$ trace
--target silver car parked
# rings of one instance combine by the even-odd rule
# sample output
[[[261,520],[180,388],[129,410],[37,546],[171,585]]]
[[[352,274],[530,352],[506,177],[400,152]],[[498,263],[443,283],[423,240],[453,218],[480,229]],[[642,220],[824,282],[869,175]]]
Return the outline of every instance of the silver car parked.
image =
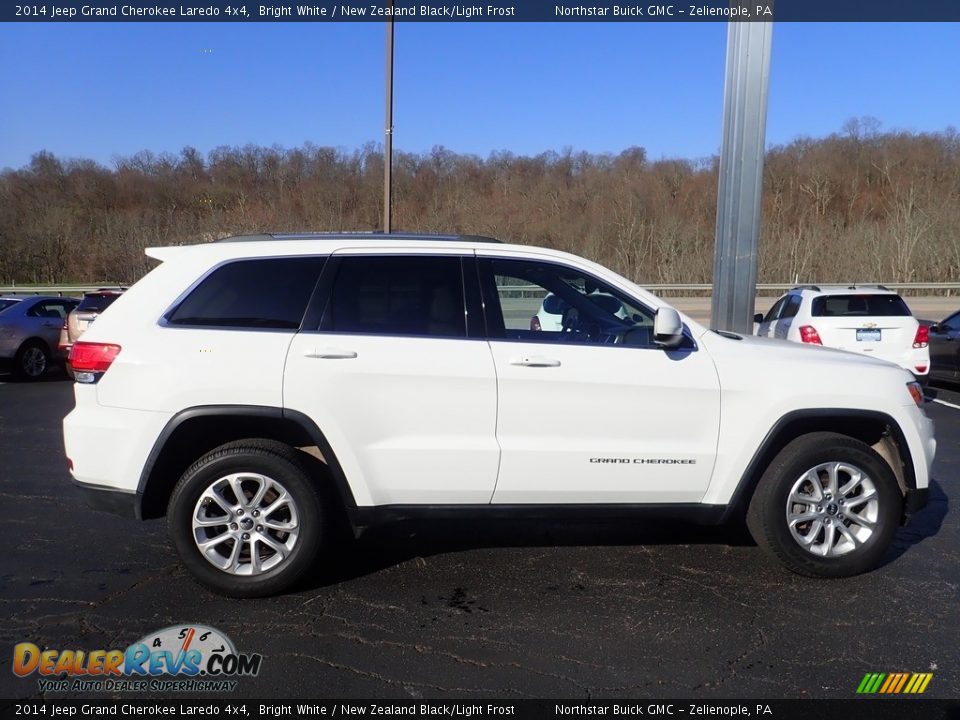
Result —
[[[60,331],[67,315],[80,302],[75,298],[32,296],[28,297],[0,297],[0,365],[10,366],[15,375],[27,380],[39,379],[55,360]]]

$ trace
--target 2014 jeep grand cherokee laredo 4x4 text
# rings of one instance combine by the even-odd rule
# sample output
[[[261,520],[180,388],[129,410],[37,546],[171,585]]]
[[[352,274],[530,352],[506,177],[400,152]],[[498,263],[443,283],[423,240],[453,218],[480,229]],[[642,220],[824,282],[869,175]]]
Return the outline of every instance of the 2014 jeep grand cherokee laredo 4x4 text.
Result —
[[[560,252],[470,237],[360,234],[251,235],[209,244],[147,250],[162,263],[114,303],[71,350],[77,405],[64,421],[66,451],[75,481],[96,505],[152,519],[166,515],[176,550],[200,583],[229,596],[256,596],[280,592],[301,578],[325,552],[334,518],[346,516],[355,528],[399,517],[591,515],[638,519],[655,515],[712,523],[745,520],[755,540],[790,570],[812,576],[840,577],[873,569],[881,560],[902,520],[925,503],[936,442],[919,387],[905,369],[854,354],[707,330],[628,280],[594,263]],[[559,328],[532,322],[548,295],[558,298]]]

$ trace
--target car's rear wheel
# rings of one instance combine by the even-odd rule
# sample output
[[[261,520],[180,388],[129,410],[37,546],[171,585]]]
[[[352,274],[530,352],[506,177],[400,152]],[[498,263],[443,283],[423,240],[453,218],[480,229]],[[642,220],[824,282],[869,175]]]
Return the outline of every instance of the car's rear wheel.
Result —
[[[320,552],[326,532],[325,513],[315,481],[297,450],[278,442],[253,439],[230,443],[213,450],[188,468],[172,494],[168,510],[168,523],[173,542],[183,562],[200,582],[216,592],[233,597],[260,597],[285,591],[304,577]]]
[[[48,369],[50,363],[49,352],[42,342],[31,340],[24,343],[17,352],[15,357],[14,368],[16,374],[19,378],[30,381],[36,380],[42,377]]]
[[[818,577],[846,577],[871,570],[880,563],[892,540],[902,514],[903,498],[892,470],[878,453],[861,441],[837,433],[819,432],[802,436],[789,443],[776,457],[764,473],[749,506],[747,522],[752,535],[758,544],[777,558],[785,567],[799,574]]]

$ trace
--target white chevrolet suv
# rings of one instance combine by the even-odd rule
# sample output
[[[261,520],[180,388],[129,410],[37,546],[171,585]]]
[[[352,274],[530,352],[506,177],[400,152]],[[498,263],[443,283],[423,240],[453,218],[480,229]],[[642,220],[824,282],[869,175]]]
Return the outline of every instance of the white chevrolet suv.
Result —
[[[912,314],[904,300],[896,293],[881,285],[823,286],[797,286],[777,300],[765,316],[756,314],[757,335],[784,339],[859,353],[898,364],[921,380],[925,380],[930,371],[929,331]]]
[[[669,517],[713,524],[745,520],[756,541],[795,573],[835,578],[866,571],[880,564],[899,524],[926,503],[935,439],[913,376],[890,364],[846,353],[707,330],[620,275],[571,254],[471,237],[356,233],[246,236],[204,245],[148,249],[161,263],[112,305],[70,351],[77,405],[64,421],[66,456],[75,482],[94,505],[146,519],[165,516],[181,560],[200,582],[219,593],[246,598],[283,591],[330,557],[331,530],[345,517],[355,530],[394,518],[469,517]],[[530,330],[530,318],[551,293],[571,306],[561,330]],[[625,313],[591,300],[587,288],[618,299]],[[518,286],[528,289],[520,299],[506,294]]]

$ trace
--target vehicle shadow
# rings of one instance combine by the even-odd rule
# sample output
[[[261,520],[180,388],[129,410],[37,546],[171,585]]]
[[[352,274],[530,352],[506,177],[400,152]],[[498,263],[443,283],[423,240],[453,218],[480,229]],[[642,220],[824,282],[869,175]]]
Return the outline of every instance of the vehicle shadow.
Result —
[[[354,579],[386,569],[417,558],[487,548],[596,547],[708,544],[715,545],[746,546],[755,544],[744,526],[703,526],[677,521],[601,521],[511,520],[499,519],[471,520],[402,521],[368,528],[357,538],[342,536],[336,544],[336,551],[327,555],[328,560],[307,585],[313,588]]]
[[[25,385],[40,383],[62,382],[64,381],[73,382],[63,367],[55,367],[48,370],[44,375],[37,379],[29,380],[23,378],[13,373],[5,373],[0,370],[0,383],[18,384]]]
[[[925,508],[911,517],[907,525],[899,528],[892,545],[881,566],[887,565],[895,561],[910,550],[914,546],[938,534],[949,510],[949,501],[947,496],[939,482],[931,479],[928,504]]]
[[[498,518],[461,520],[405,520],[368,528],[356,539],[351,536],[344,525],[338,535],[333,552],[326,554],[321,568],[307,581],[306,588],[313,589],[370,575],[417,558],[488,548],[606,547],[674,545],[722,545],[741,547],[756,545],[744,524],[737,523],[721,526],[703,526],[677,521],[641,519],[636,521],[509,520]],[[881,567],[893,563],[916,545],[938,534],[948,512],[949,502],[942,486],[932,479],[928,506],[912,517],[907,525],[899,529]]]

